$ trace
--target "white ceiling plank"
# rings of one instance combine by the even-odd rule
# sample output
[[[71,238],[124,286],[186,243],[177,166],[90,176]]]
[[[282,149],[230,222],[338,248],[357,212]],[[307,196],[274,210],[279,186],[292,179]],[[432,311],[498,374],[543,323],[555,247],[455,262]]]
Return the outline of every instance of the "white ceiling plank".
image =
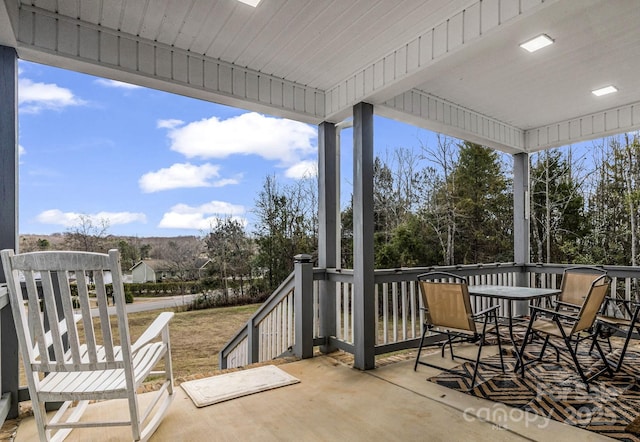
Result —
[[[148,0],[143,1],[137,0],[127,0],[124,4],[120,29],[123,32],[131,35],[135,37],[139,35],[139,32],[148,1]]]
[[[231,15],[236,6],[236,2],[224,1],[216,2],[214,6],[210,11],[198,34],[191,45],[192,46],[185,48],[195,53],[204,54],[216,37],[222,27]]]
[[[164,17],[167,6],[169,0],[149,0],[141,24],[138,35],[143,38],[154,41],[157,39],[159,29]]]
[[[125,1],[126,0],[102,0],[103,4],[101,12],[100,23],[107,28],[112,29],[119,30],[121,26],[122,18],[122,13]]]
[[[168,3],[164,12],[162,20],[158,28],[157,34],[154,40],[171,46],[175,41],[180,30],[186,18],[195,2],[194,0],[184,0],[180,2],[170,2]]]
[[[60,14],[73,18],[80,18],[79,5],[79,0],[57,0],[57,9]]]
[[[92,24],[98,24],[101,16],[102,10],[102,0],[78,0],[78,6],[79,18],[82,20]]]
[[[208,0],[196,0],[193,4],[184,20],[184,21],[177,34],[175,39],[171,44],[177,47],[187,49],[191,48],[193,42],[200,32],[205,21],[215,2]]]

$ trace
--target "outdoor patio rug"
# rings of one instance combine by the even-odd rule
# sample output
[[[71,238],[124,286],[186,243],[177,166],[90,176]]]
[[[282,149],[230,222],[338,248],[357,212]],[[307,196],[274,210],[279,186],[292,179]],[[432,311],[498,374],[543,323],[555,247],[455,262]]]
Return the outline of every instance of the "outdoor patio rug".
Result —
[[[513,372],[516,360],[514,350],[510,346],[503,351],[506,373],[481,365],[475,387],[469,391],[473,366],[469,363],[462,364],[455,369],[460,375],[444,372],[427,380],[469,394],[501,403],[620,440],[640,442],[640,435],[625,429],[637,418],[640,410],[640,350],[628,349],[622,369],[611,378],[605,373],[590,383],[591,389],[587,391],[573,365],[569,355],[561,353],[560,362],[556,363],[554,350],[550,347],[545,354],[545,360],[528,366],[524,377]],[[578,356],[587,371],[603,366],[595,355],[588,355],[588,345],[582,345]],[[542,345],[531,344],[527,348],[527,361],[538,355]],[[606,357],[612,362],[617,361],[619,351],[615,350]],[[499,365],[499,355],[482,360]]]
[[[197,407],[202,407],[256,393],[301,382],[301,381],[273,365],[268,365],[224,374],[182,383],[181,386]]]

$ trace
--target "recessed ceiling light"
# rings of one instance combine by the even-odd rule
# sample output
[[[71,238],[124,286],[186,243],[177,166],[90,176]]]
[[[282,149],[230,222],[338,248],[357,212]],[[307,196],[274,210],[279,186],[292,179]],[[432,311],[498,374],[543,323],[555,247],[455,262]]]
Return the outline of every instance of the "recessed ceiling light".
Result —
[[[599,89],[593,90],[592,93],[597,96],[607,95],[608,94],[613,93],[618,91],[616,87],[610,85]]]
[[[240,1],[242,3],[246,4],[250,6],[255,7],[259,4],[261,0],[237,0]]]
[[[551,38],[544,34],[542,34],[524,43],[520,44],[520,47],[530,52],[534,52],[542,48],[552,44],[554,42]]]

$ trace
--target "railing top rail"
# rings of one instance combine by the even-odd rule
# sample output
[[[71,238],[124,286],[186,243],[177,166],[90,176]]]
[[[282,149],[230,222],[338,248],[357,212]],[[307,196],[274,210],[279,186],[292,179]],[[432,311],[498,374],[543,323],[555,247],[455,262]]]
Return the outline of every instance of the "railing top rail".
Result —
[[[249,322],[257,324],[269,314],[273,308],[293,290],[295,284],[294,277],[294,272],[292,272],[260,307],[252,316]],[[221,353],[222,353],[236,345],[247,335],[247,327],[245,326],[236,333],[222,348]]]
[[[604,265],[582,265],[568,264],[546,263],[530,263],[525,265],[525,271],[532,272],[539,272],[557,274],[561,274],[567,267],[596,267],[605,270],[609,276],[614,277],[625,278],[629,277],[636,278],[640,278],[640,267],[634,266]]]

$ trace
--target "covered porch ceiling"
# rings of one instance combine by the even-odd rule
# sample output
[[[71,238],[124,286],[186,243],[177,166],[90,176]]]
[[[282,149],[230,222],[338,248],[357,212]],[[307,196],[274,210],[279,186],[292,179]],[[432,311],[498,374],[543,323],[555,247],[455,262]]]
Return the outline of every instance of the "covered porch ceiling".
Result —
[[[20,58],[246,109],[317,124],[323,121],[338,122],[352,115],[352,106],[359,102],[372,103],[377,114],[509,152],[531,152],[640,128],[640,2],[631,0],[262,0],[255,8],[235,0],[0,0],[0,45],[15,47]],[[533,54],[518,45],[540,34],[547,34],[555,43]],[[608,85],[616,86],[618,92],[598,98],[590,91]]]

